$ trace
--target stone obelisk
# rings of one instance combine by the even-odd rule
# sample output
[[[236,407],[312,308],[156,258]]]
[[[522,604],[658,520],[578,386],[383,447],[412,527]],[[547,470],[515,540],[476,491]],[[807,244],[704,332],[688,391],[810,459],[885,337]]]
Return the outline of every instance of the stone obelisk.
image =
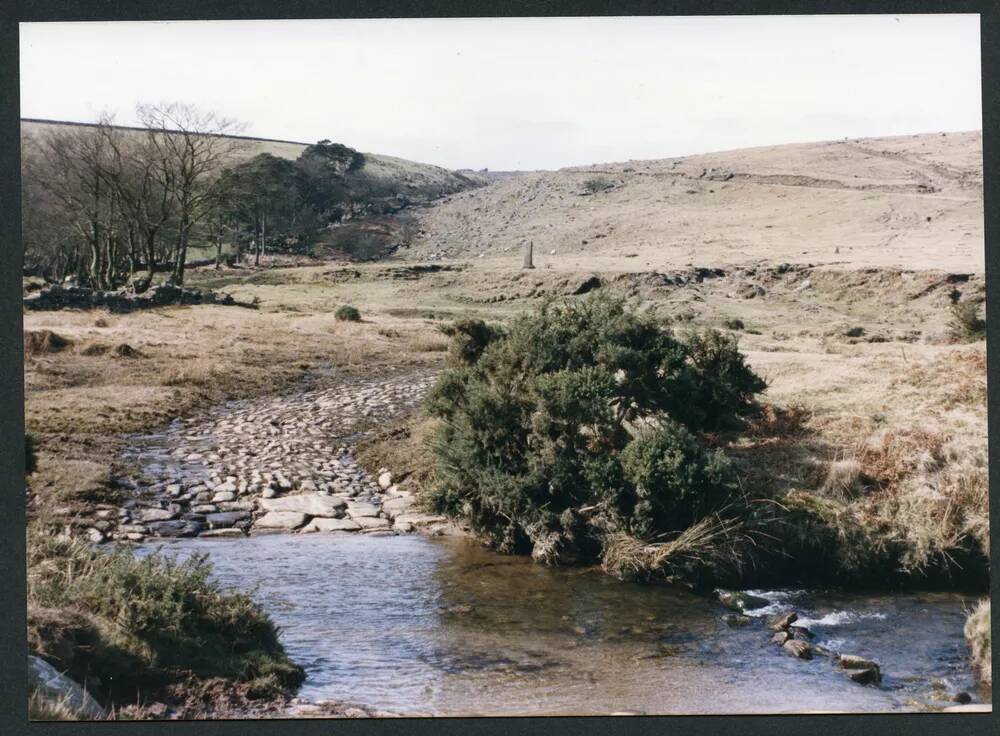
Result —
[[[526,245],[524,251],[524,255],[523,268],[528,269],[534,269],[533,260],[533,241],[529,241]]]

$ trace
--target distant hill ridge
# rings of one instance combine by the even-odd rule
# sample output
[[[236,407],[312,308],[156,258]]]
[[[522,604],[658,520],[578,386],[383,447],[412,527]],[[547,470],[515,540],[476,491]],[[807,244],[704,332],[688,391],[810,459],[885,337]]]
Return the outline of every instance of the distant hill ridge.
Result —
[[[487,179],[472,172],[457,172],[438,166],[381,154],[363,152],[366,160],[364,172],[375,179],[396,182],[408,195],[431,199],[443,193],[452,193],[487,183]],[[242,135],[230,135],[225,138],[248,141],[252,145],[235,157],[234,161],[264,153],[291,160],[295,160],[310,143]],[[54,128],[75,128],[96,127],[97,123],[90,123],[30,118],[21,118],[21,137],[41,134]],[[140,127],[115,125],[117,129],[140,132],[146,129]],[[346,145],[351,142],[337,141]]]

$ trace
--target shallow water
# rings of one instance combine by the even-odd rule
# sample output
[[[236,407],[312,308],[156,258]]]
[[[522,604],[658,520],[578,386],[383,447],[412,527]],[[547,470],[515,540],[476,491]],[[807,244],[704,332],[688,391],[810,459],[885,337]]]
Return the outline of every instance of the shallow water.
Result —
[[[940,682],[939,696],[965,690],[976,696],[962,633],[966,610],[973,602],[953,593],[868,596],[792,591],[765,591],[772,604],[751,626],[732,630],[720,618],[726,612],[714,601],[662,586],[621,583],[590,569],[548,569],[523,558],[496,555],[465,539],[330,534],[299,536],[274,535],[232,540],[184,540],[161,545],[168,554],[209,553],[217,578],[227,586],[250,589],[275,620],[290,656],[308,672],[300,696],[313,701],[330,699],[403,714],[450,715],[598,714],[625,711],[654,714],[798,712],[813,710],[870,711],[914,710],[934,701],[933,682]],[[882,665],[883,681],[879,687],[852,684],[828,659],[797,660],[770,644],[764,616],[794,607],[821,643],[836,651],[872,657]]]

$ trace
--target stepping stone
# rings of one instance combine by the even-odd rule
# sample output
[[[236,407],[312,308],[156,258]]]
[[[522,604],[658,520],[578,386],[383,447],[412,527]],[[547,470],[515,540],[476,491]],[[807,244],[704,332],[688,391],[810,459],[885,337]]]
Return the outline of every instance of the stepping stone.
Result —
[[[303,494],[261,500],[261,507],[267,512],[296,512],[316,517],[336,518],[343,515],[343,509],[348,505],[345,501],[338,498],[316,494]]]
[[[206,515],[205,520],[211,529],[217,529],[231,527],[238,522],[250,518],[251,514],[247,511],[231,511],[229,512],[214,513]]]
[[[267,529],[275,529],[294,530],[304,525],[310,519],[307,515],[303,513],[295,511],[271,511],[260,518],[254,524],[254,528]]]
[[[388,519],[381,518],[359,517],[353,520],[361,526],[362,530],[370,530],[383,529],[387,530],[391,528],[391,524]]]
[[[362,527],[357,521],[346,519],[316,518],[300,530],[300,533],[327,532],[351,532],[360,531]]]
[[[242,530],[234,528],[219,528],[205,531],[200,534],[198,538],[241,538],[247,535]]]
[[[363,517],[377,517],[381,509],[375,504],[347,502],[347,513],[350,517],[355,519]]]

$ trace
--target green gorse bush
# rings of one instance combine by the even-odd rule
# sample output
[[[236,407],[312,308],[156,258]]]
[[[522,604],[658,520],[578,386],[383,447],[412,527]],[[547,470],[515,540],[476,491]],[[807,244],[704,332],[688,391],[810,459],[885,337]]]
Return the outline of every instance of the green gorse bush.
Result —
[[[735,427],[756,409],[755,396],[766,384],[747,367],[734,338],[713,332],[677,338],[651,315],[633,312],[624,301],[601,294],[575,301],[546,303],[536,313],[516,318],[505,331],[469,323],[453,327],[455,365],[441,376],[429,400],[429,411],[442,421],[434,446],[437,464],[429,501],[439,511],[468,519],[475,530],[499,551],[531,554],[547,563],[599,560],[610,534],[648,540],[677,533],[724,508],[737,490],[725,455],[706,448],[704,433]]]

